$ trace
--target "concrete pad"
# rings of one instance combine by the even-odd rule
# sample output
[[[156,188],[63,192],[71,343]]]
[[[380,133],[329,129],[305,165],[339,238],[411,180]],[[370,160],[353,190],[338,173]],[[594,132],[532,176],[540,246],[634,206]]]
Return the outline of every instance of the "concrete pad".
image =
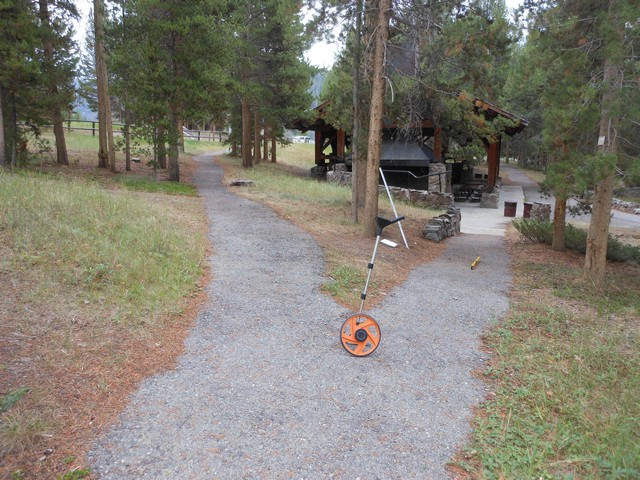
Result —
[[[461,210],[461,233],[485,235],[504,236],[507,228],[515,217],[504,217],[504,202],[517,202],[516,214],[516,218],[523,216],[524,206],[524,192],[522,186],[503,186],[500,191],[499,208],[495,209],[480,208],[480,203],[462,202],[455,202],[455,206]]]

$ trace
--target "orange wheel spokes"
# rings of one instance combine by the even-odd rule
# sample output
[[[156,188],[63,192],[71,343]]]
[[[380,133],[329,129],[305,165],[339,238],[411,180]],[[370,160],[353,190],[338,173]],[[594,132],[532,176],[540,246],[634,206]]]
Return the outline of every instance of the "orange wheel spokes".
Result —
[[[378,347],[381,337],[380,329],[376,321],[371,317],[362,313],[356,313],[347,318],[343,324],[341,331],[341,341],[344,348],[351,354],[355,356],[365,356],[370,354]]]

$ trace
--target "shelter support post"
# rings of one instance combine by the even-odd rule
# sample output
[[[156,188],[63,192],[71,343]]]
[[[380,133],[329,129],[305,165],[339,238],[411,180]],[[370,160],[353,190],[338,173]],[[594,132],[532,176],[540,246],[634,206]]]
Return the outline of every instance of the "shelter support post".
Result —
[[[495,141],[490,143],[486,142],[485,144],[487,152],[488,175],[487,184],[487,190],[491,191],[496,185],[499,172],[500,154],[500,145],[501,141],[500,137]]]

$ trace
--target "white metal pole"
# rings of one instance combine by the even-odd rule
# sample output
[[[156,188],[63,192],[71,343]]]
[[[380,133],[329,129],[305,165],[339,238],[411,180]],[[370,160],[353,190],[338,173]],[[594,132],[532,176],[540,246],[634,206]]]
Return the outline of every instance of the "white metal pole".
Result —
[[[394,203],[385,177],[382,168],[379,168],[380,174],[382,179],[392,207],[395,217],[395,218],[399,217]],[[397,221],[398,225],[405,245],[408,250],[409,246],[406,238],[400,221]]]

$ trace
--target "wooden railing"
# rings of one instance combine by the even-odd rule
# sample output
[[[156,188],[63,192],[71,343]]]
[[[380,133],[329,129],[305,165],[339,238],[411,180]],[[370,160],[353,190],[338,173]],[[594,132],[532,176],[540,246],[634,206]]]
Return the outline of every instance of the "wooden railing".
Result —
[[[223,131],[212,131],[190,130],[185,127],[183,130],[184,137],[200,141],[217,141],[222,142],[228,138],[228,133]],[[82,131],[91,132],[92,136],[95,136],[98,129],[98,121],[74,120],[68,120],[64,122],[65,130],[69,131]],[[114,122],[112,123],[114,135],[122,135],[126,124]],[[52,125],[45,125],[45,127],[52,128]]]

